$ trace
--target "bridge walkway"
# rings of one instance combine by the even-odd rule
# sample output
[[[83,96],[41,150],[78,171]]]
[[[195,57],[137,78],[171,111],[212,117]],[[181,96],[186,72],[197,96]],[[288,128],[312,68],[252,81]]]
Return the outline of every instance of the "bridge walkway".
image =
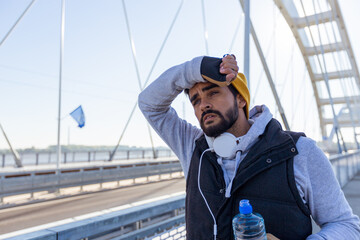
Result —
[[[343,189],[345,196],[353,210],[354,214],[360,216],[360,173],[359,171],[352,180],[347,183]]]

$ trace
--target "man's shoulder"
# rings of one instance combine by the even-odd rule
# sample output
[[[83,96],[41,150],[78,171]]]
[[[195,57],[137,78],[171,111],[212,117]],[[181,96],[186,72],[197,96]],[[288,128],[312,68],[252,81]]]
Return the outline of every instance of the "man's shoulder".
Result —
[[[298,155],[297,155],[295,160],[299,160],[302,159],[301,161],[311,162],[316,161],[323,161],[323,159],[327,161],[328,161],[326,156],[322,150],[322,149],[318,147],[316,141],[310,138],[306,137],[300,137],[297,143],[296,142],[296,147],[298,151]]]

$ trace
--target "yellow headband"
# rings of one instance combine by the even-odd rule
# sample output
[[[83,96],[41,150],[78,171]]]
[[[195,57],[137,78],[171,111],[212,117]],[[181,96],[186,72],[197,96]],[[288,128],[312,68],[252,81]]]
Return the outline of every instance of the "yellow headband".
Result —
[[[234,79],[231,83],[244,99],[246,103],[246,111],[245,113],[248,120],[249,117],[249,112],[250,98],[250,94],[247,85],[247,80],[244,74],[239,72],[235,80]]]

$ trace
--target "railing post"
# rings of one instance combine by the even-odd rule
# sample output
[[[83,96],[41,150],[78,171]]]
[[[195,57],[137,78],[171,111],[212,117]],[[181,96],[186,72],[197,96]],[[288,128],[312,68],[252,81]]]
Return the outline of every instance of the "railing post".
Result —
[[[109,151],[109,159],[111,159],[111,151]],[[114,153],[114,155],[115,155],[115,154]]]
[[[117,174],[118,172],[117,177],[117,187],[120,187],[120,166],[119,165],[115,168],[117,169]]]
[[[64,154],[64,164],[66,164],[67,160],[67,152],[62,153]]]
[[[34,189],[33,191],[34,187],[34,183],[35,173],[31,173],[31,179],[32,187],[31,194],[30,198],[33,199],[34,199]]]
[[[91,152],[89,150],[88,155],[88,162],[92,161],[91,160]]]
[[[36,153],[36,165],[40,164],[39,163],[39,153]]]
[[[5,156],[6,156],[4,152],[2,155],[2,166],[4,169],[5,165]]]
[[[1,176],[0,179],[0,191],[1,189],[0,194],[3,192],[3,186],[4,182],[3,184],[5,176]],[[3,197],[4,196],[0,195],[0,204],[3,204]]]
[[[342,188],[341,179],[341,173],[340,168],[341,164],[340,163],[339,164],[340,160],[337,160],[336,163],[336,167],[338,178],[339,183]]]
[[[356,175],[358,171],[357,170],[357,161],[355,153],[353,157],[354,167],[354,175]]]
[[[353,154],[351,157],[351,176],[354,177],[356,173],[355,162],[355,157]]]
[[[142,159],[146,158],[145,157],[145,150],[142,150]]]
[[[141,228],[142,226],[141,220],[134,223],[134,230],[137,230]]]
[[[127,150],[127,159],[130,159],[130,150]]]
[[[346,177],[346,181],[347,183],[350,179],[349,166],[349,159],[350,158],[346,157],[346,172],[347,176],[346,174],[347,179]]]
[[[103,167],[100,167],[100,172],[101,178],[100,185],[100,189],[103,189]]]
[[[81,175],[81,181],[80,192],[83,192],[83,187],[84,183],[82,182],[84,181],[83,178],[84,171],[83,167],[80,171]]]

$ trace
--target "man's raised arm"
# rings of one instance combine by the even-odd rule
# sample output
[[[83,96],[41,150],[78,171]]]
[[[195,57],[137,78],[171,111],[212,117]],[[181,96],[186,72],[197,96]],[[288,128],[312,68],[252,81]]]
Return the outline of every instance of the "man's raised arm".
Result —
[[[193,149],[192,145],[195,139],[201,135],[202,131],[184,120],[179,118],[176,112],[171,106],[171,104],[176,97],[185,89],[189,89],[198,82],[205,82],[200,73],[200,68],[203,57],[197,57],[184,63],[173,67],[164,72],[139,95],[139,107],[147,120],[154,129],[165,142],[174,152],[179,158],[182,164],[185,175],[186,176]]]

